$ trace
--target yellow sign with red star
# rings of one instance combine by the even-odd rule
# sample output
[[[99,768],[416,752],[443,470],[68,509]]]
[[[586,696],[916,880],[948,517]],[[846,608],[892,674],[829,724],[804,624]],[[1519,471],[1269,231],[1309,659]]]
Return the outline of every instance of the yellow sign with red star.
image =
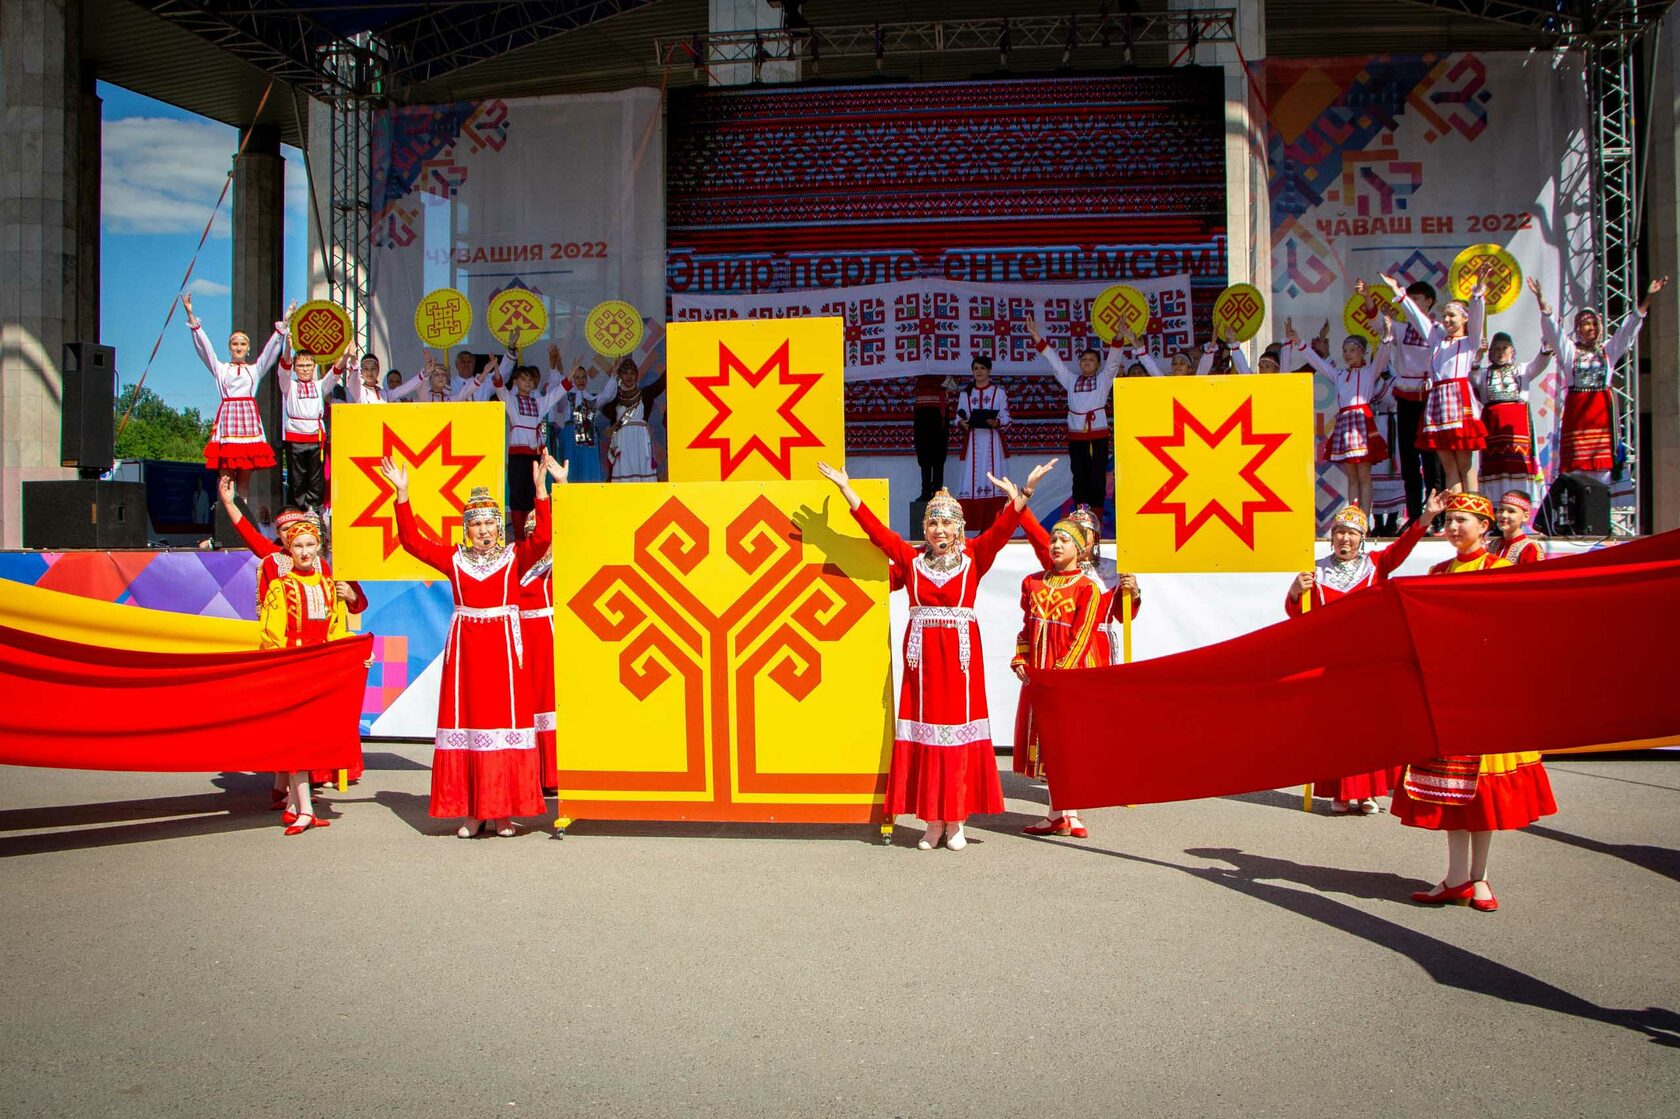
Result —
[[[1137,572],[1302,571],[1312,566],[1315,531],[1314,491],[1313,384],[1310,374],[1137,378],[1115,382],[1117,564],[1120,570]]]
[[[440,540],[459,542],[462,511],[473,487],[485,486],[500,499],[504,489],[505,412],[501,402],[482,403],[368,404],[334,405],[331,456],[333,568],[339,578],[365,580],[440,579],[440,574],[407,554],[398,543],[393,489],[380,470],[381,459],[388,457],[408,471],[410,502],[421,530]]]
[[[816,462],[844,463],[843,396],[843,319],[821,318],[672,323],[667,332],[669,464],[671,482],[817,480]]]

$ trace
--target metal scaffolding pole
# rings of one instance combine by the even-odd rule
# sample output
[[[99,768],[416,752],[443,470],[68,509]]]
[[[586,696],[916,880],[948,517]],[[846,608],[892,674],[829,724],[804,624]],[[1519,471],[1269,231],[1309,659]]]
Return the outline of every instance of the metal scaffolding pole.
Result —
[[[371,34],[337,42],[327,51],[326,64],[337,85],[330,93],[330,188],[326,265],[331,299],[347,311],[358,347],[365,348],[368,342],[368,308],[371,297],[369,267],[371,260],[371,153],[373,101],[381,92],[383,61]]]
[[[1593,42],[1587,51],[1589,95],[1592,112],[1591,154],[1594,178],[1593,192],[1595,265],[1603,292],[1603,332],[1610,333],[1640,303],[1635,263],[1639,218],[1636,191],[1637,120],[1634,63],[1639,46],[1636,34]],[[1612,532],[1616,535],[1637,535],[1641,528],[1641,495],[1639,455],[1639,344],[1636,338],[1610,375],[1619,442],[1627,448],[1625,470],[1632,486],[1631,501],[1612,506]]]

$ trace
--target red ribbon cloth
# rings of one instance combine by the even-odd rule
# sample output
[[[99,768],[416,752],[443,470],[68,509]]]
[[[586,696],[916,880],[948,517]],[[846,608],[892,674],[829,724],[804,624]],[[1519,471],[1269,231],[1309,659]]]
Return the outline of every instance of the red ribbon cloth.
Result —
[[[179,772],[278,771],[348,768],[360,758],[359,720],[373,635],[366,634],[320,646],[291,650],[176,654],[95,647],[0,626],[0,692],[8,698],[0,708],[0,764],[77,769]]]
[[[1131,665],[1030,673],[1028,689],[1056,804],[1089,807],[1189,800],[1304,784],[1331,774],[1366,772],[1441,756],[1560,749],[1670,737],[1680,733],[1680,651],[1671,631],[1680,613],[1680,536],[1680,530],[1584,554],[1483,573],[1395,579],[1304,615],[1224,643]]]

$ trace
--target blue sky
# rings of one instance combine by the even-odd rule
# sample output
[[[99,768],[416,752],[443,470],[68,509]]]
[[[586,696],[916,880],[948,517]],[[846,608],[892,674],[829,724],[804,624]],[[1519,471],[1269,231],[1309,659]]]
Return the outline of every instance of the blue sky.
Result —
[[[120,386],[131,384],[140,377],[238,148],[237,129],[103,82],[103,148],[101,234],[101,342],[115,347]],[[268,323],[230,323],[232,247],[229,232],[233,193],[230,188],[195,267],[190,287],[196,309],[219,352],[225,352],[226,337],[234,327],[248,330],[259,348],[285,307],[274,307]],[[175,407],[197,407],[203,415],[212,415],[219,399],[214,384],[193,350],[181,310],[176,310],[145,383]],[[283,284],[287,299],[304,299],[307,280],[306,179],[300,152],[283,146],[286,163],[286,210]]]

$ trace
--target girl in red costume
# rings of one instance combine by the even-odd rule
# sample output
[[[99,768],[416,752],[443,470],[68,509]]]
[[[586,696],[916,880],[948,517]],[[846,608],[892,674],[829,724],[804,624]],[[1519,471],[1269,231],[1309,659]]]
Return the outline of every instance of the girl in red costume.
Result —
[[[1539,562],[1546,558],[1545,550],[1539,542],[1526,534],[1525,529],[1532,515],[1532,503],[1527,493],[1519,490],[1510,490],[1503,495],[1495,508],[1495,522],[1499,532],[1498,539],[1488,547],[1492,554],[1515,565]]]
[[[564,483],[567,470],[545,453],[532,465],[537,491],[535,533],[513,546],[504,541],[501,508],[484,487],[475,488],[463,512],[463,543],[454,549],[420,531],[408,501],[408,471],[386,458],[381,471],[394,488],[399,539],[404,550],[447,576],[456,603],[444,652],[429,815],[464,818],[456,836],[469,839],[490,825],[499,836],[514,836],[513,818],[544,813],[534,726],[534,703],[520,616],[521,578],[535,566],[550,544],[550,514],[542,474]]]
[[[1050,532],[1046,570],[1026,576],[1020,589],[1023,623],[1010,666],[1024,685],[1028,669],[1041,670],[1094,667],[1108,664],[1107,642],[1098,638],[1107,616],[1109,593],[1087,564],[1098,540],[1094,528],[1086,521],[1070,517],[1057,522]],[[1036,779],[1043,774],[1038,732],[1024,688],[1017,709],[1013,755],[1015,771]],[[1085,838],[1089,835],[1075,807],[1056,812],[1053,789],[1043,821],[1023,828],[1026,835],[1043,836],[1052,834]]]
[[[1354,505],[1345,506],[1334,516],[1331,529],[1332,552],[1315,564],[1314,571],[1300,574],[1291,586],[1284,603],[1288,617],[1299,617],[1305,596],[1314,608],[1326,606],[1352,593],[1385,583],[1398,569],[1425,534],[1430,523],[1444,509],[1444,497],[1438,492],[1430,494],[1422,515],[1410,523],[1393,545],[1368,555],[1363,549],[1369,526],[1365,513]],[[1332,813],[1373,815],[1381,810],[1374,798],[1389,794],[1400,778],[1398,767],[1313,782],[1315,789],[1333,789]]]
[[[541,776],[541,787],[547,795],[558,789],[557,743],[556,734],[553,607],[551,572],[552,564],[552,543],[541,558],[520,577],[519,614],[526,659],[533,691],[534,724]],[[523,535],[530,537],[537,527],[534,510],[527,519]]]
[[[1446,757],[1408,767],[1402,787],[1393,797],[1392,812],[1407,826],[1446,832],[1448,856],[1447,876],[1434,888],[1411,895],[1418,904],[1467,904],[1486,913],[1500,907],[1485,878],[1493,831],[1520,829],[1557,810],[1548,778],[1537,752],[1525,752]],[[1445,535],[1457,551],[1456,557],[1431,567],[1430,575],[1454,574],[1510,567],[1510,562],[1490,555],[1483,546],[1483,538],[1495,515],[1490,501],[1480,494],[1455,493],[1446,498]]]
[[[319,560],[323,529],[314,514],[295,511],[281,515],[276,523],[286,548],[284,569],[268,584],[259,608],[260,648],[267,649],[297,648],[322,644],[347,635],[346,613],[336,585]],[[315,816],[311,799],[309,770],[285,774],[288,792],[283,820],[286,836],[295,836],[313,828],[329,826]]]
[[[236,490],[233,477],[224,473],[219,479],[219,496],[231,525],[258,560],[256,601],[260,609],[274,580],[291,570],[293,560],[285,547],[268,539],[243,515],[235,499]],[[368,600],[359,582],[336,581],[334,589],[336,596],[350,614],[362,614],[367,608]],[[276,782],[272,792],[270,809],[279,811],[286,804],[287,796],[283,774],[276,774]],[[312,783],[318,785],[336,782],[336,772],[331,770],[313,770],[310,775]],[[360,755],[346,771],[347,782],[353,783],[359,780],[365,770]],[[278,529],[302,511],[289,505],[282,509],[275,525]],[[317,562],[323,576],[332,580],[331,564],[323,552]]]
[[[995,476],[989,480],[1010,499],[987,530],[972,540],[964,538],[962,505],[942,487],[927,505],[923,525],[924,546],[917,550],[882,523],[851,488],[847,472],[819,462],[819,471],[836,485],[870,540],[888,557],[893,587],[903,586],[910,598],[909,623],[903,645],[903,674],[885,808],[889,818],[908,811],[928,824],[917,848],[931,851],[943,838],[951,851],[964,848],[963,823],[969,815],[1002,812],[1004,805],[993,748],[984,681],[980,633],[974,609],[980,581],[1014,531],[1035,485],[1054,466],[1054,460],[1035,468],[1022,488]]]

